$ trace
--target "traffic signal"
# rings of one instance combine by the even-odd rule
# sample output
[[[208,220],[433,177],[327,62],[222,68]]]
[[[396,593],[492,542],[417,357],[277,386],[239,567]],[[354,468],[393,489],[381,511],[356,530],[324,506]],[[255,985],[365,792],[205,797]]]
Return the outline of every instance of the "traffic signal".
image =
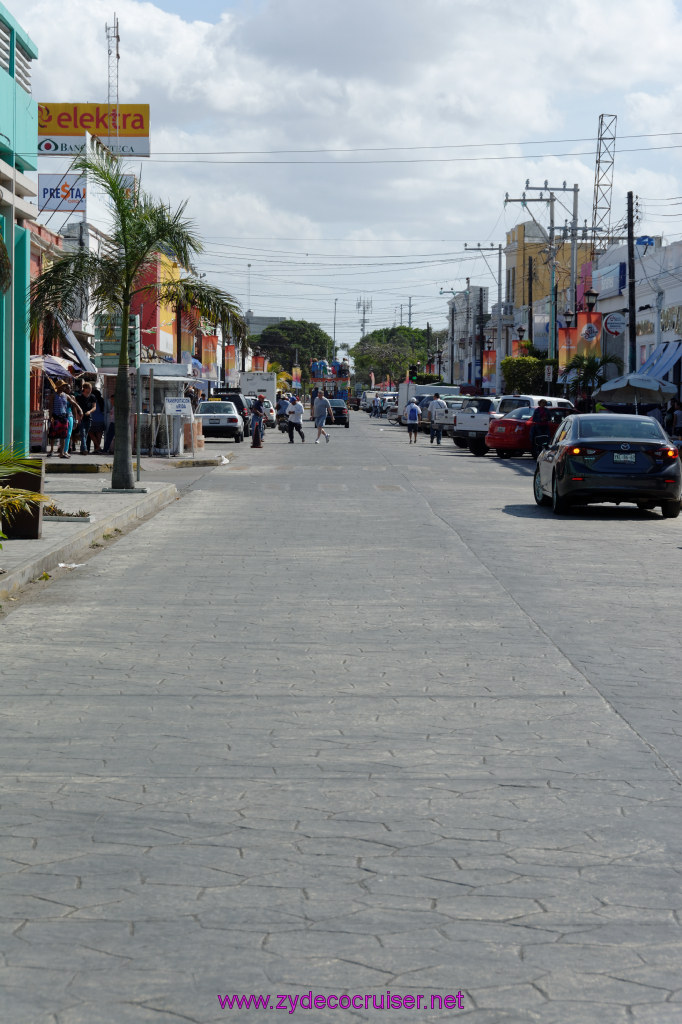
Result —
[[[416,382],[417,374],[418,370],[416,365],[409,365],[409,380],[414,383]]]

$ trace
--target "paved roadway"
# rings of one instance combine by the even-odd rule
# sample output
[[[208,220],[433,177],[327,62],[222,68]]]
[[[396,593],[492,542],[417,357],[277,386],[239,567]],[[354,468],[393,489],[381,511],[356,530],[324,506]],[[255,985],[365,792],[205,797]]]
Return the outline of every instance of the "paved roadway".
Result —
[[[682,524],[635,510],[591,509],[558,520],[531,502],[531,462],[476,459],[445,444],[409,446],[402,431],[357,414],[350,430],[335,428],[331,444],[289,446],[280,434],[206,476],[181,500],[0,623],[2,707],[2,852],[0,1019],[9,1024],[151,1024],[155,1022],[277,1021],[288,1011],[221,1009],[218,994],[361,995],[354,1009],[298,1009],[287,1018],[320,1022],[468,1020],[475,1024],[676,1024],[682,1021],[680,664],[678,640]],[[421,994],[421,1010],[365,1010],[364,996]],[[461,992],[462,1009],[431,1010],[431,998]]]

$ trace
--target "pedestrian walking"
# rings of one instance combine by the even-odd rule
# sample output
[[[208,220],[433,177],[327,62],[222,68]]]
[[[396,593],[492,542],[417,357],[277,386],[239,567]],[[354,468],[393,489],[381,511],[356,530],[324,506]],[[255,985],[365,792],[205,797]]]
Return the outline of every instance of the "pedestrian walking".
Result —
[[[430,426],[430,443],[434,443],[434,438],[439,446],[442,438],[442,423],[435,421],[436,412],[447,411],[446,403],[440,398],[439,393],[435,393],[433,398],[428,407]]]
[[[293,444],[295,430],[299,435],[302,442],[306,442],[302,427],[302,423],[304,412],[304,408],[300,401],[293,395],[286,411],[288,419],[287,426],[289,438],[289,443]]]
[[[380,413],[381,401],[378,395],[373,398],[373,418],[380,418]]]
[[[409,443],[417,443],[419,428],[421,420],[421,411],[415,397],[412,397],[405,409],[404,414],[407,421],[408,437]]]
[[[310,420],[314,422],[314,404],[319,392],[318,387],[314,387],[311,392],[310,397]]]
[[[328,415],[333,418],[332,408],[324,393],[320,391],[315,400],[313,408],[314,420],[318,432],[315,443],[319,445],[321,436],[324,434],[326,443],[330,441],[330,436],[324,429]]]

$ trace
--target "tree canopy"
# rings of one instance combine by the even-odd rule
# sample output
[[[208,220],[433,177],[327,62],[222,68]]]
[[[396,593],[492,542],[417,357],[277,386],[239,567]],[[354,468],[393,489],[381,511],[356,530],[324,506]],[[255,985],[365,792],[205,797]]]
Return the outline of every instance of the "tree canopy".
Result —
[[[322,358],[329,359],[333,350],[333,340],[318,324],[302,320],[285,320],[278,324],[269,326],[258,336],[250,336],[249,345],[253,348],[258,348],[269,357],[273,358],[284,367],[289,369],[294,366],[298,354],[298,363],[301,367],[301,379],[304,386],[310,381],[310,366],[311,360]]]
[[[377,381],[390,377],[394,381],[404,379],[410,365],[418,361],[425,362],[429,346],[429,338],[426,330],[404,326],[398,326],[390,328],[381,328],[364,335],[357,344],[349,350],[354,362],[356,373],[366,376],[373,370]]]

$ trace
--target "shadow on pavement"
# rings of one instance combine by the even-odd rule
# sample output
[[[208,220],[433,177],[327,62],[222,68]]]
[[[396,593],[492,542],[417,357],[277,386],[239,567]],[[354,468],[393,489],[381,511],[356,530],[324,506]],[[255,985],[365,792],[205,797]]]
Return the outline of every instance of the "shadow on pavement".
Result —
[[[550,507],[541,507],[535,504],[532,495],[529,504],[503,506],[501,510],[504,514],[520,518],[549,519],[559,522],[569,519],[578,519],[595,522],[616,520],[637,521],[649,521],[662,520],[662,516],[653,511],[641,510],[636,507],[624,505],[620,506],[608,505],[573,506],[568,513],[555,517]]]

